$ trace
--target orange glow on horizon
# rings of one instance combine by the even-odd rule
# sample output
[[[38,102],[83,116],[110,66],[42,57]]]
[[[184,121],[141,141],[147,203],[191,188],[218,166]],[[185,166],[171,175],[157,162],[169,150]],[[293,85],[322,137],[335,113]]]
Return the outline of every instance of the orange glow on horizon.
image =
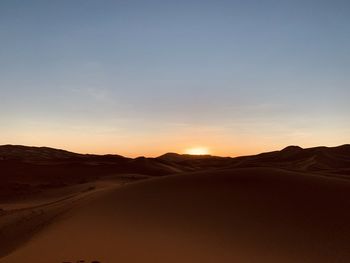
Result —
[[[210,154],[210,152],[208,148],[204,147],[193,147],[195,148],[190,148],[185,150],[185,154],[196,155],[206,155]]]

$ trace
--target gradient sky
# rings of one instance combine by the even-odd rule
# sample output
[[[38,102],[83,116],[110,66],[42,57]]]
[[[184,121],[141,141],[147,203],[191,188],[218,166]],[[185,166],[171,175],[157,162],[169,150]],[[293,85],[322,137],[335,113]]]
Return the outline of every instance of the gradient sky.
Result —
[[[334,146],[350,142],[350,2],[346,0],[301,0],[253,0],[230,1],[180,0],[105,1],[73,0],[66,1],[0,0],[0,144],[19,144],[57,147],[79,152],[102,153],[116,153],[128,156],[155,156],[169,151],[182,152],[186,149],[197,146],[208,147],[213,154],[234,156],[278,149],[294,144],[306,147],[320,145]]]

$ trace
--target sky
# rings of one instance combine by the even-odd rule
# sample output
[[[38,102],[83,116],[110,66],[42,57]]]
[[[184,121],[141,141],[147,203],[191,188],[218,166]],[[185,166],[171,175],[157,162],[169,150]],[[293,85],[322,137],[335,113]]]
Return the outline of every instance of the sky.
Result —
[[[0,0],[0,144],[17,144],[55,147],[83,153],[115,153],[127,156],[155,156],[168,152],[184,152],[194,147],[205,147],[214,155],[236,156],[280,149],[288,145],[307,147],[322,145],[333,146],[350,143],[350,2],[346,0],[230,0],[173,0],[127,0],[121,1],[59,0]]]

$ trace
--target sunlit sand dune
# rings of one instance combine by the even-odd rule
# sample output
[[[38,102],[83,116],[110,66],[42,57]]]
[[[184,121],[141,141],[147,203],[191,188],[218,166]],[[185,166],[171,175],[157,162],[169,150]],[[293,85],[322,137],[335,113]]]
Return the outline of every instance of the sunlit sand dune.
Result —
[[[9,254],[0,259],[1,263],[11,263],[34,262],[38,263],[90,261],[97,260],[102,263],[171,262],[238,262],[242,263],[281,262],[287,263],[292,262],[350,262],[350,181],[320,175],[266,168],[247,168],[212,172],[200,172],[169,176],[126,185],[122,187],[118,186],[95,192],[75,203],[74,208],[57,217],[40,231],[32,231],[32,236],[27,242],[18,244]]]

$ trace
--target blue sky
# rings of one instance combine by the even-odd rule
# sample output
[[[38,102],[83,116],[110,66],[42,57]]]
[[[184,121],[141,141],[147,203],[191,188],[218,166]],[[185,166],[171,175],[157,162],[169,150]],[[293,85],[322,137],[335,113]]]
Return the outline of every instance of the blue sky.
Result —
[[[166,151],[182,151],[189,147],[202,146],[210,148],[214,154],[237,155],[277,149],[290,144],[297,144],[305,147],[317,145],[334,145],[349,143],[350,135],[350,87],[350,3],[346,1],[154,1],[11,1],[0,1],[0,144],[45,145],[83,152],[109,153],[113,152],[132,156],[141,155],[154,156]]]

